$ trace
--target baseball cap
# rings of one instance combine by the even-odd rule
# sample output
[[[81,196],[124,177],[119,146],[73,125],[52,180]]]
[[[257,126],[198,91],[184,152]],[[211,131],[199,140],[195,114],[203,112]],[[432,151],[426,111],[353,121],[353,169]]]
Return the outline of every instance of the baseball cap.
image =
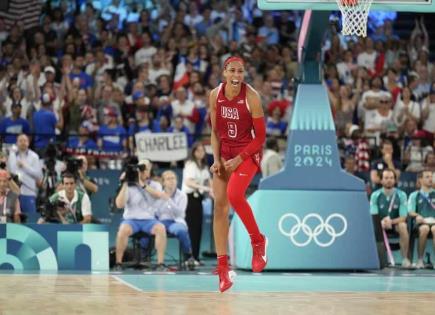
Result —
[[[50,66],[46,66],[44,69],[44,72],[50,72],[55,74],[56,72],[54,68],[55,67]]]

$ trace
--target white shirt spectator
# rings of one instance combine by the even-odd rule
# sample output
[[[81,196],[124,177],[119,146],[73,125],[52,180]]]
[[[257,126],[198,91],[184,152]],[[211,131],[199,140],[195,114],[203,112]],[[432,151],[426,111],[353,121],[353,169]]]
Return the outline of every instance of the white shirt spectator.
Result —
[[[337,65],[337,69],[339,76],[340,79],[346,84],[352,84],[353,86],[354,80],[354,79],[352,75],[352,70],[353,70],[358,67],[354,64],[353,63],[339,62]]]
[[[422,104],[422,108],[423,110],[427,110],[429,111],[428,116],[423,122],[423,129],[429,132],[434,133],[435,133],[435,103],[431,102],[427,99],[425,99]]]
[[[406,120],[407,116],[403,114],[403,112],[407,107],[409,112],[409,113],[419,121],[421,116],[421,111],[420,104],[411,100],[408,104],[406,104],[399,98],[395,106],[394,107],[394,122],[395,122],[397,126],[402,126],[403,124]]]
[[[163,67],[155,69],[154,68],[150,68],[149,71],[149,79],[151,83],[155,84],[157,83],[157,79],[162,75],[166,75],[170,76],[171,74],[170,70],[165,68],[161,68]]]
[[[136,67],[144,63],[151,63],[151,59],[153,55],[157,52],[157,49],[153,46],[151,46],[146,48],[144,47],[143,47],[136,52],[134,56],[134,59]]]
[[[27,118],[28,109],[31,107],[31,103],[24,98],[22,98],[20,102],[21,106],[21,112],[20,117],[24,119],[28,119]],[[6,111],[6,116],[8,117],[12,116],[11,105],[12,107],[12,99],[9,97],[8,96],[4,103],[4,107]]]
[[[192,179],[198,183],[200,185],[207,186],[207,182],[211,181],[211,177],[207,166],[202,169],[200,169],[197,164],[193,161],[190,160],[185,163],[185,166],[183,170],[183,174],[182,191],[186,193],[187,194],[193,193],[195,190],[187,185],[186,182],[188,179]],[[204,191],[198,191],[201,195]]]
[[[167,200],[163,199],[159,199],[156,203],[156,215],[159,220],[172,220],[178,223],[181,223],[187,226],[185,219],[187,204],[188,201],[186,193],[180,190],[181,189],[176,189],[175,193],[171,197],[171,198]]]
[[[369,91],[364,92],[358,105],[358,117],[360,118],[364,118],[365,116],[366,109],[364,106],[367,101],[367,98],[376,98],[380,99],[381,97],[387,95],[391,95],[387,92],[382,90],[377,91],[371,90],[367,90]]]
[[[11,150],[8,159],[8,168],[11,173],[17,174],[22,184],[21,187],[21,195],[28,196],[32,196],[36,197],[38,190],[37,186],[37,182],[43,177],[41,164],[38,155],[32,150],[29,149],[24,153]],[[19,167],[17,162],[21,162],[24,166]]]
[[[363,52],[358,55],[357,60],[357,65],[363,67],[364,67],[372,71],[375,69],[375,63],[377,55],[376,51],[374,51],[371,53]]]
[[[187,99],[186,99],[184,103],[182,105],[179,100],[174,100],[171,104],[173,111],[173,117],[180,115],[184,117],[188,116],[192,116],[195,107],[193,102]],[[189,129],[192,133],[194,130],[194,125],[190,120],[186,119],[185,124]]]
[[[199,14],[198,14],[194,16],[188,15],[186,15],[184,19],[184,24],[190,27],[194,27],[197,24],[203,21],[203,16]]]

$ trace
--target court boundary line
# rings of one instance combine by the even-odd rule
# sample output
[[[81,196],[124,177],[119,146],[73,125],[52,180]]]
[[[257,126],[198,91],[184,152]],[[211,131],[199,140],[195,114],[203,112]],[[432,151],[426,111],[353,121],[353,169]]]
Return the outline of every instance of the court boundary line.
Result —
[[[131,288],[132,289],[133,289],[138,292],[143,292],[141,293],[146,292],[144,291],[138,287],[137,287],[134,285],[130,283],[129,283],[118,276],[116,275],[109,275],[119,282]]]

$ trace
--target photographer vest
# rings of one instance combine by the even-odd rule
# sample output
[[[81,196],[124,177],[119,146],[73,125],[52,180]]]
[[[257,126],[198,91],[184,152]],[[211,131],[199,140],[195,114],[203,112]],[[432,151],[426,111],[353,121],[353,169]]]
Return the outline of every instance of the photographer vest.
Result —
[[[77,193],[77,198],[75,201],[73,198],[73,203],[70,203],[71,209],[75,212],[73,213],[69,212],[65,215],[65,219],[70,223],[78,223],[83,220],[82,207],[82,203],[84,195],[84,193],[76,188],[75,192]],[[59,199],[61,196],[58,191],[57,193],[56,193],[50,197],[50,203],[56,203]],[[65,201],[70,202],[66,198],[62,198],[64,202]]]
[[[7,223],[8,222],[13,222],[13,217],[15,213],[15,208],[16,202],[18,198],[18,195],[13,192],[9,190],[6,194],[2,201],[0,198],[0,216],[2,219],[1,221],[3,222],[3,218],[5,218]]]

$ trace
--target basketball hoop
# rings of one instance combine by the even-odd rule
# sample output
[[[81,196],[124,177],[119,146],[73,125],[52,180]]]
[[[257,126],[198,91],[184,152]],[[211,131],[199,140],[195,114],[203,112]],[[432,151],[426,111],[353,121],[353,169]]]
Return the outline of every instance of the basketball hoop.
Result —
[[[369,11],[373,0],[336,0],[337,3],[342,14],[342,35],[356,35],[362,37],[367,37],[367,20]]]

